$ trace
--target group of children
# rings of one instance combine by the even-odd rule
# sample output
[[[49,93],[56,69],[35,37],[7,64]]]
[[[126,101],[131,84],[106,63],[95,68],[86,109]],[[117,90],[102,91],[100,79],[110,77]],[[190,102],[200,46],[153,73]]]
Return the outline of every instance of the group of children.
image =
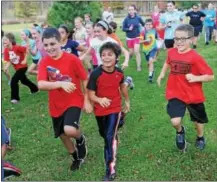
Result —
[[[124,22],[123,28],[127,33],[127,41],[128,47],[132,49],[130,53],[124,48],[122,43],[115,34],[116,26],[114,22],[110,22],[110,27],[106,21],[100,20],[96,24],[88,23],[85,25],[87,37],[84,42],[82,31],[76,33],[74,36],[77,41],[71,40],[68,29],[65,25],[61,25],[58,29],[54,28],[48,28],[43,31],[39,45],[43,44],[43,49],[47,55],[42,57],[38,66],[37,75],[38,87],[28,80],[24,73],[27,71],[26,58],[26,53],[31,54],[34,64],[38,60],[37,51],[40,46],[36,50],[28,37],[29,35],[27,31],[22,32],[23,43],[24,47],[16,45],[14,37],[10,34],[6,34],[3,40],[5,48],[4,56],[8,63],[6,69],[12,63],[17,71],[11,80],[12,100],[19,100],[18,83],[19,80],[30,88],[32,93],[42,90],[49,91],[49,110],[52,118],[55,137],[59,137],[67,150],[71,154],[73,161],[71,167],[72,172],[79,169],[84,160],[87,155],[87,149],[85,136],[80,129],[80,118],[82,110],[88,113],[94,112],[98,126],[100,135],[104,140],[105,145],[104,149],[105,167],[106,165],[104,180],[114,180],[116,176],[116,158],[118,142],[117,132],[121,122],[123,123],[123,113],[128,113],[130,110],[130,100],[128,94],[128,88],[132,86],[132,80],[124,78],[123,70],[118,66],[119,59],[122,51],[125,57],[122,67],[124,70],[128,65],[129,59],[133,52],[138,53],[137,47],[140,43],[143,44],[143,51],[148,62],[149,66],[149,74],[148,78],[149,82],[153,83],[154,68],[154,64],[158,50],[157,47],[157,32],[153,27],[153,23],[151,19],[147,19],[144,24],[145,28],[141,32],[137,29],[142,21],[136,16],[134,6],[129,6],[129,16]],[[205,100],[202,89],[202,82],[212,81],[214,78],[212,70],[201,56],[196,51],[191,49],[192,39],[194,34],[194,30],[192,26],[187,24],[182,24],[176,28],[174,37],[175,47],[168,50],[168,55],[161,72],[157,80],[159,86],[166,73],[167,69],[170,69],[166,92],[166,97],[168,101],[167,110],[173,126],[176,130],[176,144],[179,150],[186,149],[185,130],[181,123],[187,106],[192,120],[196,124],[197,131],[196,146],[202,150],[205,148],[205,140],[203,132],[204,123],[208,123],[208,120],[203,102]],[[88,55],[93,62],[94,69],[88,75],[81,61],[87,59]],[[76,18],[76,27],[82,30],[83,28],[79,23],[80,19]],[[141,67],[139,57],[137,63],[137,70],[140,71]],[[122,110],[122,96],[124,99],[124,107]],[[71,140],[75,138],[75,145]],[[127,32],[133,30],[135,31],[130,33]]]

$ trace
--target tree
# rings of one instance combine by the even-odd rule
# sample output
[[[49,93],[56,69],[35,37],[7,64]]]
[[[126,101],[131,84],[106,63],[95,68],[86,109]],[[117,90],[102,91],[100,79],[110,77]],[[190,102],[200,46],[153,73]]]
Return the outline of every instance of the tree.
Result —
[[[199,4],[199,1],[181,1],[177,2],[177,7],[178,7],[184,10],[185,9],[189,9],[195,4]]]
[[[38,3],[37,2],[25,1],[16,1],[15,4],[15,16],[17,17],[26,19],[31,17],[37,14],[38,7]]]
[[[99,2],[71,1],[62,1],[58,2],[54,2],[50,10],[49,10],[47,19],[49,24],[55,27],[57,27],[62,24],[64,24],[68,25],[69,28],[72,28],[72,24],[74,24],[74,18],[78,16],[82,17],[83,19],[84,14],[87,13],[91,15],[92,22],[93,20],[94,22],[97,18],[101,17],[101,6]]]

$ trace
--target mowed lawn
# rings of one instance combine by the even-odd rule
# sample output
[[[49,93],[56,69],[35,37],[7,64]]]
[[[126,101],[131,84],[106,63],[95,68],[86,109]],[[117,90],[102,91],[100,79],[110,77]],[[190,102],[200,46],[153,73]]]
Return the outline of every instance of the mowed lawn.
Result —
[[[206,147],[204,151],[200,151],[194,147],[196,133],[193,125],[190,121],[188,112],[184,118],[184,124],[186,127],[186,138],[188,142],[188,149],[186,153],[179,152],[175,146],[175,131],[171,126],[166,110],[166,106],[167,102],[164,97],[166,82],[166,78],[160,88],[156,85],[156,79],[159,74],[166,57],[166,51],[162,50],[155,65],[155,82],[151,84],[147,82],[147,64],[142,54],[142,69],[141,73],[136,71],[135,56],[130,62],[129,68],[125,69],[125,74],[133,77],[135,84],[135,89],[129,91],[131,103],[131,111],[126,117],[126,125],[119,131],[120,142],[117,159],[117,180],[132,181],[158,181],[162,180],[167,181],[191,181],[204,180],[217,181],[217,91],[217,80],[210,83],[205,83],[203,88],[207,99],[205,103],[207,113],[209,117],[209,122],[205,128],[205,135],[207,142]],[[88,149],[88,155],[85,162],[80,171],[74,173],[69,170],[71,163],[71,158],[63,146],[59,139],[54,138],[51,119],[48,113],[48,101],[46,92],[41,92],[32,96],[27,88],[20,84],[20,94],[21,100],[19,104],[13,106],[10,102],[10,88],[7,83],[5,76],[2,73],[2,115],[6,118],[8,127],[12,128],[12,144],[14,149],[6,155],[6,159],[12,162],[18,167],[22,169],[23,174],[17,178],[11,178],[11,180],[28,181],[90,181],[101,180],[104,174],[103,141],[99,134],[95,119],[93,114],[83,114],[81,120],[81,127],[85,134],[87,139]],[[204,39],[201,37],[197,51],[204,56],[216,75],[217,71],[217,48],[213,42],[208,46],[204,46]],[[124,33],[119,30],[118,34],[125,43]],[[36,81],[35,76],[30,76],[31,80]]]

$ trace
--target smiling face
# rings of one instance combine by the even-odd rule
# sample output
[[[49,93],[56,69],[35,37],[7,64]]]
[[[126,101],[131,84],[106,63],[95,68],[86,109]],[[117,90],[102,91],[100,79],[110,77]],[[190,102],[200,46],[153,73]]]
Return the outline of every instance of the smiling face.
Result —
[[[104,49],[101,54],[101,58],[102,60],[103,66],[107,68],[111,68],[115,66],[116,60],[116,56],[114,52],[110,49]]]
[[[102,30],[104,29],[100,26],[95,26],[94,29],[95,38],[96,37],[100,38],[98,39],[103,39],[107,34],[106,30]]]
[[[150,30],[154,27],[153,26],[152,22],[146,22],[145,25],[146,30]]]
[[[174,3],[169,2],[168,4],[167,2],[167,8],[168,12],[173,12],[175,8],[176,7],[172,4]]]
[[[28,37],[27,36],[23,30],[20,35],[21,40],[22,40],[26,41]]]
[[[177,48],[179,52],[183,52],[187,51],[190,47],[192,42],[191,37],[189,37],[188,33],[183,31],[176,31],[175,34],[175,39],[174,37],[175,45]]]
[[[94,30],[92,24],[86,24],[86,27],[85,25],[87,35],[89,35],[89,36],[93,34],[94,32]]]
[[[44,48],[48,55],[53,58],[56,59],[58,59],[60,57],[61,53],[61,46],[59,41],[54,37],[45,39],[44,37],[43,42]]]
[[[31,31],[32,38],[35,40],[39,40],[41,37],[39,32],[38,32],[34,27]]]
[[[3,37],[3,44],[4,48],[9,48],[13,45],[12,44],[8,38],[7,37]]]

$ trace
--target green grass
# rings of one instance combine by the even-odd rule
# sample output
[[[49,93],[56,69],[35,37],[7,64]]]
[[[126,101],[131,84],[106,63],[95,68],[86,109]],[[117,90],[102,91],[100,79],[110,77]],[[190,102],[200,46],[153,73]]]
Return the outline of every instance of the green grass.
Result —
[[[217,104],[217,96],[216,92],[217,88],[216,80],[213,82],[204,84],[204,89],[207,100],[205,103],[209,121],[205,128],[205,134],[207,141],[207,145],[204,151],[198,151],[194,145],[196,132],[193,125],[189,120],[188,112],[183,120],[186,127],[186,136],[189,146],[187,153],[178,152],[175,146],[175,132],[170,123],[165,107],[167,103],[164,96],[166,81],[165,79],[161,88],[154,84],[147,83],[147,67],[143,55],[142,58],[143,72],[136,72],[135,58],[130,62],[130,66],[126,69],[125,74],[133,77],[135,82],[135,90],[129,91],[131,100],[131,111],[126,117],[126,124],[121,130],[119,135],[121,141],[118,152],[117,161],[117,180],[132,181],[150,180],[158,181],[162,180],[167,181],[199,181],[217,181],[217,116],[216,112]],[[59,139],[54,139],[51,119],[48,113],[47,96],[47,92],[41,92],[35,95],[29,94],[29,90],[20,84],[20,90],[21,102],[15,106],[10,103],[10,89],[4,76],[2,78],[2,113],[5,117],[7,121],[7,125],[12,128],[12,142],[14,150],[8,153],[6,159],[13,162],[17,166],[22,169],[23,173],[20,177],[11,179],[22,181],[54,181],[87,181],[101,180],[104,174],[103,141],[100,137],[94,116],[85,114],[82,115],[81,123],[81,127],[85,134],[88,141],[88,156],[85,163],[80,171],[73,173],[69,170],[71,159],[67,153]],[[199,43],[197,51],[203,55],[216,74],[217,71],[216,50],[216,45],[212,44],[208,46],[204,46],[204,41],[202,38]],[[158,76],[166,57],[165,50],[162,50],[159,56],[156,65],[156,78]],[[120,31],[118,33],[124,42],[124,33]],[[35,76],[30,76],[31,80],[36,81]]]

